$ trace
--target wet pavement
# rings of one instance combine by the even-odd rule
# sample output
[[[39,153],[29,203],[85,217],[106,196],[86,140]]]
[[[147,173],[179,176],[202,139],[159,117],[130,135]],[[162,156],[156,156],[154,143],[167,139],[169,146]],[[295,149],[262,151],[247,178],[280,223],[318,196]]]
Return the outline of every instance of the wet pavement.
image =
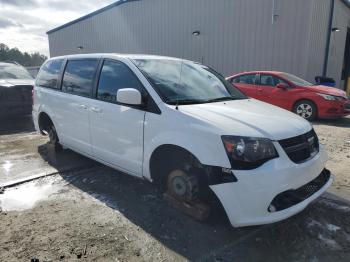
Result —
[[[97,163],[69,150],[64,150],[61,154],[51,157],[54,153],[47,145],[47,137],[39,134],[35,131],[30,117],[5,120],[0,120],[1,125],[0,130],[0,186],[2,186],[28,179],[65,171],[73,169],[86,168]]]
[[[318,261],[350,261],[350,205],[327,194],[299,214],[282,222],[258,227],[236,228],[231,227],[225,215],[218,209],[208,222],[198,222],[169,206],[160,193],[149,183],[120,173],[107,167],[98,167],[87,171],[71,172],[40,179],[5,190],[4,194],[0,194],[0,206],[3,210],[0,214],[0,245],[4,251],[0,253],[0,261],[15,260],[28,260],[34,257],[46,261],[55,261],[64,255],[65,261],[76,261],[78,255],[86,248],[85,259],[89,261],[144,261]]]

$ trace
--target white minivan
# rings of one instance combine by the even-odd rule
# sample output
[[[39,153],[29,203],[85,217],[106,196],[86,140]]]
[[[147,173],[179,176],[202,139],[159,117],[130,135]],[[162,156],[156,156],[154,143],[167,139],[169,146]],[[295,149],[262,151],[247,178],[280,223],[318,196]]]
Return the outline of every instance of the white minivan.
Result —
[[[176,58],[140,55],[97,54],[56,57],[45,62],[37,77],[34,90],[33,119],[37,130],[48,135],[52,144],[65,147],[128,174],[158,183],[173,198],[189,205],[200,203],[206,204],[211,193],[219,199],[232,225],[238,227],[276,222],[298,213],[319,196],[331,185],[333,178],[325,166],[327,155],[310,123],[295,114],[271,105],[247,97],[211,68],[194,62]]]

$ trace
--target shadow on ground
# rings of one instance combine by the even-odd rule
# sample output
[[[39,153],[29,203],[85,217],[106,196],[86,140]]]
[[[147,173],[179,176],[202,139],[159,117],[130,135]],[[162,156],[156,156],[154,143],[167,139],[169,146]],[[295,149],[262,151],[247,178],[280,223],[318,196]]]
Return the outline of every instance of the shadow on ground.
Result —
[[[337,127],[341,127],[350,128],[350,117],[342,117],[344,118],[334,119],[319,119],[313,122],[312,124],[315,125],[324,125]]]

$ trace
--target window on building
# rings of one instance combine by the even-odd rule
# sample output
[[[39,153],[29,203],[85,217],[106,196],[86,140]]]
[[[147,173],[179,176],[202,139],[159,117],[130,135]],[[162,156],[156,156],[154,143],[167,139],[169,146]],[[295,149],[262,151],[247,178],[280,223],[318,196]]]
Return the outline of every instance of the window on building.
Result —
[[[93,82],[98,62],[98,59],[86,59],[82,60],[74,60],[68,61],[65,71],[63,79],[62,88],[63,91],[74,94],[84,96],[90,96],[92,88]]]
[[[38,86],[50,88],[57,89],[59,88],[58,83],[59,76],[60,74],[63,62],[62,58],[58,60],[51,60],[44,64],[37,76],[36,85]]]
[[[117,102],[117,94],[118,90],[126,88],[134,88],[138,90],[142,93],[143,88],[141,83],[128,66],[121,62],[116,61],[106,60],[103,65],[100,76],[97,93],[97,98],[104,101],[111,102]]]

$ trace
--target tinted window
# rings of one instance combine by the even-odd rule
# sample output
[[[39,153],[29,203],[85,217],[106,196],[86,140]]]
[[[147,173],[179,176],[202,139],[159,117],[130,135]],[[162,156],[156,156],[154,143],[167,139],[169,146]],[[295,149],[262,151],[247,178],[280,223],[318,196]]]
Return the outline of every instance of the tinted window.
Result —
[[[260,85],[265,86],[275,86],[280,83],[285,83],[283,84],[289,85],[286,82],[279,78],[271,75],[261,75],[260,84]]]
[[[64,60],[51,60],[46,63],[43,66],[38,74],[36,82],[37,87],[38,86],[52,88],[57,89],[59,88],[57,84],[58,82],[60,72],[63,61]]]
[[[85,96],[90,96],[92,88],[93,82],[94,77],[98,62],[98,59],[88,59],[84,60],[76,60],[68,61],[63,78],[62,89],[67,92],[78,95]]]
[[[126,65],[120,62],[106,60],[103,65],[98,86],[97,97],[98,99],[110,102],[116,102],[117,95],[117,91],[120,89],[129,88],[133,88],[137,89],[142,93],[142,85],[138,79]]]
[[[236,83],[249,84],[256,84],[256,75],[254,74],[246,74],[248,75],[243,75],[236,77],[233,79],[232,78],[232,83]]]

